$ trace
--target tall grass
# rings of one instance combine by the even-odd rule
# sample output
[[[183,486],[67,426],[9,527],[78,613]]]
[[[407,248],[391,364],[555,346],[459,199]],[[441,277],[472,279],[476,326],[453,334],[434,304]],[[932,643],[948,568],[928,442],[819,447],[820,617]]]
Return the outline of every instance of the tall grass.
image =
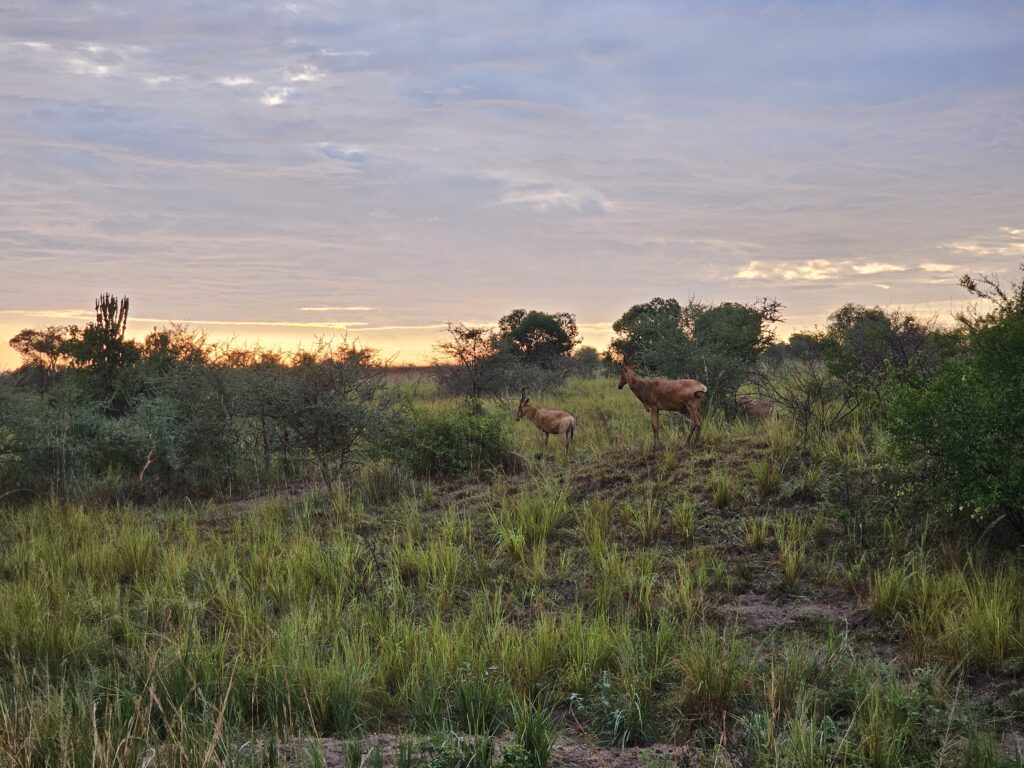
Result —
[[[603,380],[570,382],[549,400],[582,413],[573,466],[531,465],[529,475],[424,482],[385,460],[367,464],[346,484],[326,490],[233,503],[98,508],[44,503],[0,514],[0,764],[16,766],[145,765],[276,765],[314,735],[349,740],[352,764],[371,768],[384,758],[366,735],[380,731],[439,736],[430,748],[398,750],[400,768],[434,761],[434,768],[494,768],[510,738],[524,764],[504,768],[544,768],[565,724],[602,743],[639,745],[658,739],[701,745],[710,761],[742,755],[745,765],[999,765],[991,737],[1002,700],[980,707],[953,674],[986,670],[1013,675],[1024,657],[1024,572],[1017,561],[936,553],[901,555],[879,568],[877,551],[852,555],[876,622],[887,623],[900,648],[876,650],[867,627],[849,636],[811,624],[768,634],[757,624],[727,624],[737,574],[746,574],[743,587],[782,601],[765,569],[820,600],[832,599],[809,575],[827,557],[852,570],[843,542],[828,540],[842,527],[829,506],[814,507],[822,472],[813,451],[794,444],[787,417],[735,427],[723,418],[711,432],[711,448],[645,468],[651,429],[635,399]],[[772,476],[792,456],[794,478],[777,485]],[[757,493],[741,493],[742,467],[750,467]],[[829,438],[844,450],[858,450],[854,436]],[[537,439],[524,428],[515,440]]]

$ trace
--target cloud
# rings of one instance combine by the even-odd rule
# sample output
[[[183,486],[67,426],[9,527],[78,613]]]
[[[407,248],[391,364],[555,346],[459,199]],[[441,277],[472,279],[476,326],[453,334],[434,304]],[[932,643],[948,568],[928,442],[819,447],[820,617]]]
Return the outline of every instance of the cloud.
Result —
[[[736,278],[745,280],[754,279],[764,279],[768,274],[761,269],[758,261],[750,261],[746,266],[735,274]]]
[[[301,307],[299,311],[308,312],[331,312],[335,311],[354,312],[366,312],[373,311],[373,307],[357,306],[345,306],[343,307]]]
[[[260,100],[263,105],[268,106],[277,106],[285,104],[289,99],[293,92],[291,89],[283,87],[274,87],[265,91]]]
[[[288,74],[287,79],[291,82],[314,82],[323,79],[325,75],[319,68],[311,64],[305,64],[299,70]]]
[[[250,85],[255,82],[252,77],[244,76],[221,76],[214,79],[219,84],[231,88]]]
[[[955,265],[943,263],[926,262],[918,265],[921,270],[934,273],[949,273],[959,268]]]
[[[801,262],[792,262],[786,261],[770,264],[757,261],[751,261],[734,275],[735,278],[745,280],[761,280],[773,277],[786,282],[802,282],[809,281],[813,282],[833,279],[839,276],[843,265],[832,263],[825,259],[812,259]]]
[[[297,311],[303,304],[347,301],[374,306],[373,327],[421,326],[439,317],[491,318],[518,306],[574,311],[580,324],[616,318],[630,305],[658,295],[698,296],[707,301],[747,300],[767,290],[787,304],[789,317],[821,318],[844,301],[949,302],[962,293],[950,276],[960,269],[1004,270],[1022,260],[1024,25],[1015,5],[984,2],[968,14],[953,6],[917,7],[789,2],[764,14],[760,6],[595,1],[585,6],[498,3],[352,4],[280,0],[254,9],[238,0],[173,4],[70,5],[52,0],[9,0],[0,29],[0,169],[0,306],[90,306],[98,274],[145,316],[318,320],[332,317]],[[427,346],[432,329],[414,329]]]
[[[611,207],[601,194],[593,190],[563,188],[547,183],[536,183],[512,187],[501,195],[500,202],[505,205],[520,206],[542,213],[548,213],[560,211],[571,211],[585,213],[602,213],[608,211]]]
[[[323,155],[331,159],[338,160],[350,163],[361,165],[368,163],[372,159],[372,155],[365,149],[358,147],[341,147],[325,143],[320,143],[320,150]]]
[[[864,264],[853,265],[853,271],[858,274],[867,275],[892,272],[901,272],[906,271],[907,267],[903,265],[875,262],[871,262]]]
[[[990,235],[980,235],[947,243],[945,247],[953,253],[966,253],[976,257],[1019,257],[1024,256],[1024,230],[1007,226],[1002,226],[994,233]]]

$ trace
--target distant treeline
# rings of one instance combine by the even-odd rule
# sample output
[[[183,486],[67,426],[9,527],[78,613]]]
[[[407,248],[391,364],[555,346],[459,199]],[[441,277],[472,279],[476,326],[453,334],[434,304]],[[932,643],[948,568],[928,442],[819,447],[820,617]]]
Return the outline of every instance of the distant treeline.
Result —
[[[772,331],[784,308],[773,299],[715,304],[659,298],[629,308],[613,325],[614,337],[606,354],[581,345],[574,315],[515,309],[489,328],[452,324],[436,347],[437,361],[431,371],[449,404],[426,403],[371,351],[353,344],[322,341],[309,349],[287,352],[209,344],[203,334],[180,327],[157,328],[140,342],[125,337],[130,300],[107,294],[96,299],[94,322],[25,330],[9,341],[24,360],[19,370],[0,376],[0,499],[11,501],[41,497],[117,500],[180,496],[234,495],[297,482],[337,483],[353,459],[398,462],[418,474],[441,476],[510,466],[507,414],[481,404],[480,397],[506,398],[511,392],[554,388],[570,375],[595,376],[628,361],[647,374],[698,379],[709,385],[708,409],[733,416],[739,402],[759,397],[799,424],[805,436],[828,431],[855,414],[884,430],[948,515],[966,517],[985,525],[1004,520],[1024,529],[1024,308],[1024,281],[1005,287],[993,279],[964,277],[961,284],[970,294],[989,301],[990,311],[964,314],[953,327],[939,328],[907,313],[849,304],[831,314],[824,329],[779,342]]]

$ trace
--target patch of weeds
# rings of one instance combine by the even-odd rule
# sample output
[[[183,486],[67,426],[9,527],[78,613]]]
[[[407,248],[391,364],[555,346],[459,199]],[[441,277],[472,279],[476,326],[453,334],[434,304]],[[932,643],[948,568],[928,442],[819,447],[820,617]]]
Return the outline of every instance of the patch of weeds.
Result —
[[[764,548],[766,544],[768,536],[770,524],[768,516],[751,516],[744,519],[744,537],[748,548],[752,551],[758,551]]]
[[[517,762],[510,765],[504,753],[502,763],[508,768],[546,768],[551,758],[555,736],[555,722],[550,710],[541,703],[527,699],[513,706],[513,727],[517,740],[513,746],[522,751],[522,755],[514,755]]]
[[[639,501],[628,501],[624,509],[624,515],[626,524],[637,533],[643,544],[651,544],[659,538],[663,524],[662,512],[658,501],[654,494],[648,494],[645,498]]]
[[[431,749],[432,754],[426,768],[490,768],[494,759],[495,749],[493,739],[489,736],[480,736],[473,738],[462,738],[454,734],[449,734],[434,740]]]
[[[674,504],[672,512],[672,523],[678,535],[683,539],[687,541],[692,540],[695,534],[696,526],[696,503],[692,497],[688,495],[682,500]]]
[[[731,477],[727,474],[720,472],[716,470],[711,477],[711,484],[713,501],[716,507],[720,509],[728,508],[734,499],[735,493],[733,486]]]
[[[762,498],[767,498],[778,493],[781,487],[782,472],[780,466],[773,457],[767,456],[758,461],[753,461],[750,465],[750,470],[753,477],[755,486]]]
[[[574,715],[588,726],[600,742],[610,746],[624,747],[644,742],[646,724],[643,719],[643,708],[637,692],[620,690],[615,684],[610,674],[606,670],[589,694],[571,693],[569,699],[569,706]]]

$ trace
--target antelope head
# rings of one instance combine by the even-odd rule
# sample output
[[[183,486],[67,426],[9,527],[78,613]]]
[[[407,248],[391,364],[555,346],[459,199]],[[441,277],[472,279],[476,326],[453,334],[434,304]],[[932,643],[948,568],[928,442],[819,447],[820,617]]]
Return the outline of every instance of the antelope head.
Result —
[[[526,407],[529,402],[526,388],[523,388],[517,410],[516,417],[516,422],[520,421],[526,412]]]
[[[635,374],[635,370],[632,365],[623,362],[620,369],[620,378],[618,384],[618,389],[621,390]]]

